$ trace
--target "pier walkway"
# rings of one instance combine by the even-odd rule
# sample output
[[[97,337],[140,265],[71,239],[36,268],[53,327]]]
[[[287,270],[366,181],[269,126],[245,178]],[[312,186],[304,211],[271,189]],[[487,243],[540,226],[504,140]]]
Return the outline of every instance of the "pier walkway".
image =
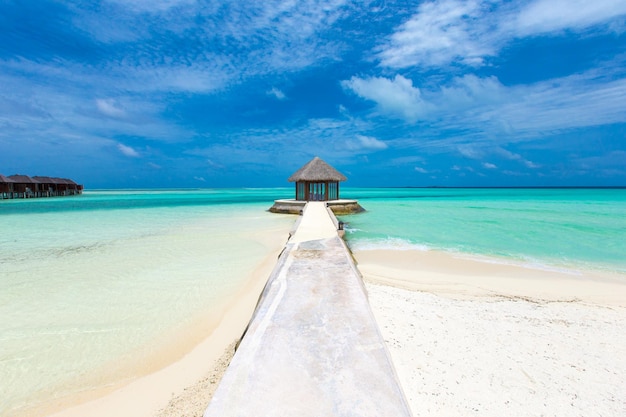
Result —
[[[305,208],[295,232],[286,245],[269,279],[250,324],[204,416],[209,417],[253,416],[258,417],[382,416],[409,417],[410,412],[382,337],[370,309],[360,275],[344,242],[337,234],[336,220],[323,202],[310,202]]]

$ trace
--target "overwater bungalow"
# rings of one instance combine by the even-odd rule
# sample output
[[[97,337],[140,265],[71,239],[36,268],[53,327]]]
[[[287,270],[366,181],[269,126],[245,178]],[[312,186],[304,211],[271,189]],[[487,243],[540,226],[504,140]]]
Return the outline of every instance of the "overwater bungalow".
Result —
[[[1,174],[0,175],[0,198],[5,199],[9,198],[13,198],[14,188],[14,181],[11,179]]]
[[[31,178],[39,183],[39,197],[50,197],[56,195],[57,185],[55,180],[49,177],[35,176]]]
[[[14,182],[14,191],[15,197],[20,198],[31,198],[38,197],[39,187],[39,183],[28,176],[19,174],[15,174],[8,177]]]
[[[6,177],[0,174],[0,198],[4,199],[21,198],[28,198],[47,197],[76,195],[81,194],[83,190],[83,186],[78,184],[70,179],[39,176],[30,177],[26,175],[17,174]]]
[[[82,194],[83,186],[78,184],[71,179],[63,178],[53,178],[57,183],[58,195],[73,195]]]

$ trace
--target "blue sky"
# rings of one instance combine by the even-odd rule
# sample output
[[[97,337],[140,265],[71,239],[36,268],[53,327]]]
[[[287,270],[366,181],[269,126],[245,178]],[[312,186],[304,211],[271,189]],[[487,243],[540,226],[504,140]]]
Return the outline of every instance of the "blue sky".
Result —
[[[0,0],[0,173],[71,177],[91,188],[289,186],[285,178],[314,156],[319,156],[349,176],[348,186],[491,186],[626,185],[626,4],[625,0],[435,1],[316,1],[108,0],[94,1]]]

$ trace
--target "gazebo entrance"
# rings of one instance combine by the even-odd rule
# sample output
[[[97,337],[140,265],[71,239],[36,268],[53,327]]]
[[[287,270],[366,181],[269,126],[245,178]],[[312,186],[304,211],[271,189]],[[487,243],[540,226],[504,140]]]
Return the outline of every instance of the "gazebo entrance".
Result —
[[[339,182],[313,182],[305,181],[296,183],[296,200],[301,201],[320,201],[337,200],[339,197]]]

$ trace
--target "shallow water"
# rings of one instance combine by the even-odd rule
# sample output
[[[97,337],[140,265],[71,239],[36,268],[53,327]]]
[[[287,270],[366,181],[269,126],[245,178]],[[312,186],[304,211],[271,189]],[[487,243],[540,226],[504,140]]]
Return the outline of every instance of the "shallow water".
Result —
[[[208,312],[240,288],[250,273],[271,251],[263,242],[262,235],[278,230],[287,235],[294,217],[274,215],[266,212],[277,191],[207,190],[190,192],[91,192],[79,197],[0,202],[0,216],[3,225],[0,241],[0,416],[16,414],[21,410],[66,395],[103,386],[124,374],[115,364],[136,364],[140,358],[151,357],[167,340],[167,335],[187,326],[199,315]]]

